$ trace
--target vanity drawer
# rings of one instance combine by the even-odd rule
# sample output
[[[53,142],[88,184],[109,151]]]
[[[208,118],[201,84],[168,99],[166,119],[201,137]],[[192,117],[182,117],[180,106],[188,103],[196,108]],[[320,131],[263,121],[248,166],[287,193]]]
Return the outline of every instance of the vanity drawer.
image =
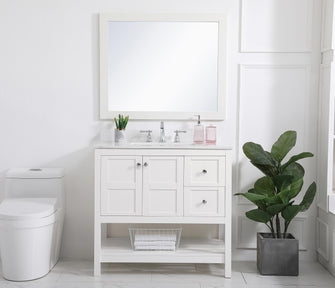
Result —
[[[184,189],[184,216],[225,216],[225,187],[189,187]]]
[[[184,186],[225,186],[225,157],[223,156],[208,157],[202,156],[195,157],[185,157]]]

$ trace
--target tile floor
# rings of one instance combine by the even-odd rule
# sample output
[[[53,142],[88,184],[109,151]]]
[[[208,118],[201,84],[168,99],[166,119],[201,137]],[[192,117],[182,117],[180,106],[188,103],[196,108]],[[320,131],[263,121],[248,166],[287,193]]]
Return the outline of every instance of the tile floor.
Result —
[[[282,287],[289,288],[297,287],[314,288],[335,288],[335,278],[328,273],[322,266],[317,263],[311,262],[300,262],[300,276],[296,277],[290,277],[260,276],[257,272],[255,262],[233,262],[233,271],[231,279],[226,279],[221,276],[223,273],[223,266],[219,265],[191,264],[107,264],[103,266],[103,272],[101,277],[93,277],[93,262],[78,262],[61,260],[47,276],[37,280],[25,282],[13,282],[0,279],[0,288],[221,288],[225,287],[240,288],[278,288]]]

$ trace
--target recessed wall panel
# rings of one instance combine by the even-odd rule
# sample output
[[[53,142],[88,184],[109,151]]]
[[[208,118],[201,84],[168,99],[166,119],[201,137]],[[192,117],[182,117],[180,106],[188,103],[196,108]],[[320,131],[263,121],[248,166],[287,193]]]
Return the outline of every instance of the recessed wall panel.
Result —
[[[241,0],[241,38],[240,42],[241,48],[241,52],[305,52],[311,50],[311,32],[312,0]]]
[[[237,192],[246,192],[253,187],[254,182],[264,175],[253,166],[244,154],[242,150],[243,144],[250,141],[261,144],[265,150],[270,151],[273,144],[284,131],[288,130],[296,130],[298,134],[297,146],[291,152],[296,154],[306,149],[305,133],[306,117],[309,104],[309,86],[308,82],[309,74],[309,66],[302,65],[298,66],[280,65],[282,66],[264,65],[242,65],[240,69],[239,136],[239,144],[238,181]],[[239,203],[250,203],[240,197]]]

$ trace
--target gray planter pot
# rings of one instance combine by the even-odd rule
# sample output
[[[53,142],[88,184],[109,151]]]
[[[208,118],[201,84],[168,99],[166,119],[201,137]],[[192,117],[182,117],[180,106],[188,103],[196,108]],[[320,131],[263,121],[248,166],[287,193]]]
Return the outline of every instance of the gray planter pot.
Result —
[[[257,266],[260,274],[265,275],[297,276],[299,273],[299,244],[298,240],[294,238],[291,234],[288,234],[288,238],[282,239],[278,239],[272,238],[272,233],[257,233]]]

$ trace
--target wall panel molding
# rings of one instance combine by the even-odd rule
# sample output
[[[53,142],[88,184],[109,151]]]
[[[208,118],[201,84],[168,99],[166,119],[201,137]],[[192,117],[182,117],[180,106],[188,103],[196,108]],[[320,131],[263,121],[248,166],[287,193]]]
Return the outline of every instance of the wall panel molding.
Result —
[[[316,249],[319,254],[327,261],[329,261],[329,225],[325,222],[319,218],[318,217],[316,222],[317,224],[317,238]]]
[[[264,52],[271,53],[302,53],[311,52],[312,26],[312,14],[313,0],[308,0],[241,0],[240,17],[240,52],[245,53],[260,53]]]
[[[327,191],[331,191],[332,187],[331,178],[332,180],[331,169],[328,168],[331,167],[333,159],[332,155],[333,153],[330,148],[331,144],[329,138],[329,127],[331,122],[330,118],[331,105],[329,95],[330,91],[331,73],[331,64],[320,64],[319,81],[319,105],[318,109],[319,113],[318,132],[318,136],[319,142],[318,148],[317,177],[318,188],[317,195],[317,199],[318,207],[324,211],[328,213],[328,202]]]
[[[236,192],[245,192],[252,187],[254,181],[263,175],[256,168],[251,165],[249,161],[244,155],[242,150],[242,146],[245,142],[250,141],[261,143],[265,149],[270,148],[279,135],[278,133],[290,129],[297,130],[302,143],[308,143],[305,134],[308,123],[307,119],[308,115],[310,88],[310,65],[306,64],[296,65],[262,64],[241,64],[239,67],[239,86],[238,109],[237,156],[238,161],[236,169]],[[239,196],[238,201],[238,205],[250,205],[250,202],[243,197]],[[259,110],[257,105],[261,102],[265,102],[266,110]],[[280,111],[285,111],[285,119],[281,118],[282,112]],[[297,117],[296,108],[299,107],[300,114]],[[297,148],[306,150],[305,146],[301,146]],[[260,76],[265,80],[260,80]],[[278,122],[277,119],[283,119]]]
[[[322,10],[322,17],[321,38],[321,52],[326,52],[332,50],[332,28],[333,22],[332,24],[333,18],[333,1],[335,0],[321,0]]]

